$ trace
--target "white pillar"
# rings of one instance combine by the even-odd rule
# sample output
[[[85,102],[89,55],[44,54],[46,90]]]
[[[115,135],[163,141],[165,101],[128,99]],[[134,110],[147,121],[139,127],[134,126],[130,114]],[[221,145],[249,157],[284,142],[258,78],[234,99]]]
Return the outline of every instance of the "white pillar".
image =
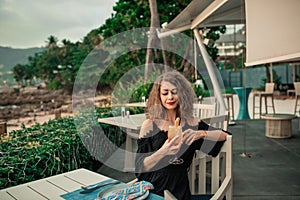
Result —
[[[202,40],[202,36],[200,34],[198,29],[193,29],[197,42],[199,46],[200,51],[203,57],[204,61],[205,64],[212,82],[214,91],[214,95],[215,95],[217,99],[220,104],[220,109],[218,114],[223,113],[225,113],[226,109],[225,102],[222,94],[221,91],[219,83],[215,73],[214,72],[214,67],[210,61],[210,57],[204,45]]]

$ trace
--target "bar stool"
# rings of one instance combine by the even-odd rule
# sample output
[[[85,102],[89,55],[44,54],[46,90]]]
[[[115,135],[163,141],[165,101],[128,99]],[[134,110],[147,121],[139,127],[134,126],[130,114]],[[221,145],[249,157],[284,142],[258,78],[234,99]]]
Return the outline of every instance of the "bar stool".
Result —
[[[233,98],[233,94],[223,94],[223,97],[226,98],[227,105],[227,109],[229,113],[230,120],[234,120],[234,109]]]
[[[298,101],[299,97],[300,99],[300,82],[294,82],[295,92],[295,101],[294,114],[298,115],[300,114],[299,109],[297,112],[298,105],[299,107],[300,105]]]
[[[264,97],[265,107],[266,115],[268,112],[268,107],[272,107],[273,111],[273,113],[275,113],[274,100],[274,90],[275,84],[273,83],[266,83],[265,87],[265,91],[261,92],[254,92],[253,95],[253,119],[254,119],[256,114],[260,115],[259,116],[259,118],[261,118],[262,110],[262,100]],[[256,106],[255,103],[255,98],[258,97],[259,99],[259,106]],[[268,105],[268,98],[271,98],[271,105]],[[259,113],[255,112],[257,107],[258,109],[259,107]]]
[[[295,102],[294,113],[297,117],[298,115],[298,129],[300,132],[300,120],[299,116],[300,114],[300,110],[297,111],[298,106],[300,106],[298,100],[300,97],[300,82],[294,82],[295,94]]]

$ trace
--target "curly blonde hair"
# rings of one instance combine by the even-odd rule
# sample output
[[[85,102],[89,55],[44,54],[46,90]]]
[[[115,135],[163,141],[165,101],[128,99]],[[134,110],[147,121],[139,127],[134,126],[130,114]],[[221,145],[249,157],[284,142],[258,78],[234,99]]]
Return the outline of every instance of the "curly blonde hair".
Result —
[[[153,120],[156,119],[166,119],[166,114],[165,109],[162,104],[160,97],[160,90],[162,81],[168,82],[176,86],[177,90],[178,100],[179,104],[177,108],[177,112],[176,117],[180,117],[182,119],[188,120],[193,118],[193,105],[196,95],[192,87],[190,82],[180,73],[175,71],[170,71],[172,72],[167,72],[159,76],[155,81],[151,90],[147,104],[146,111],[149,115],[148,117]]]

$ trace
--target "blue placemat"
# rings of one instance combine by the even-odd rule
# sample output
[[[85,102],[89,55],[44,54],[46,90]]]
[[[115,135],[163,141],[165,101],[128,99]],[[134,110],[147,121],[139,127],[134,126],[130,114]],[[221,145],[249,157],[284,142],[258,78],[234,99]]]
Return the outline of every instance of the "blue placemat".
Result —
[[[108,185],[101,187],[97,189],[90,193],[84,194],[79,193],[84,190],[81,188],[71,192],[61,195],[61,197],[67,200],[94,200],[96,199],[99,192],[104,189],[111,186],[112,185]],[[111,181],[114,179],[109,179],[92,185],[89,186],[92,186],[101,183],[106,183]]]
[[[148,197],[147,196],[147,200],[164,200],[164,197],[151,193],[150,193]]]
[[[78,189],[74,191],[61,195],[61,197],[67,200],[95,200],[97,197],[99,192],[106,188],[110,187],[112,185],[108,185],[101,187],[97,189],[90,193],[84,194],[79,193],[84,190],[82,189]],[[150,193],[147,199],[150,200],[163,200],[164,198],[155,194],[151,193]],[[95,185],[100,183],[104,183],[112,181],[114,179],[110,179],[94,184],[92,185]]]

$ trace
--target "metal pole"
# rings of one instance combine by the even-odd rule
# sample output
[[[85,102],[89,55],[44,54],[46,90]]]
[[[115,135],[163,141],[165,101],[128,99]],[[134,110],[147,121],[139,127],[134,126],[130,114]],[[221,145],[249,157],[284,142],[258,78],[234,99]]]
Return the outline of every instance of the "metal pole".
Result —
[[[195,39],[193,40],[194,46],[194,60],[195,66],[194,64],[195,68],[195,79],[197,82],[197,77],[198,79],[197,74],[197,47]]]
[[[220,86],[217,78],[214,72],[213,66],[209,59],[210,57],[204,45],[202,40],[202,36],[200,34],[198,29],[193,29],[200,51],[203,57],[204,61],[205,64],[212,82],[214,91],[214,95],[215,95],[217,99],[220,104],[220,113],[225,113],[226,109],[225,102],[223,96],[221,92]]]
[[[271,80],[270,80],[272,84],[274,82],[273,75],[273,65],[274,64],[270,63],[270,70]]]

